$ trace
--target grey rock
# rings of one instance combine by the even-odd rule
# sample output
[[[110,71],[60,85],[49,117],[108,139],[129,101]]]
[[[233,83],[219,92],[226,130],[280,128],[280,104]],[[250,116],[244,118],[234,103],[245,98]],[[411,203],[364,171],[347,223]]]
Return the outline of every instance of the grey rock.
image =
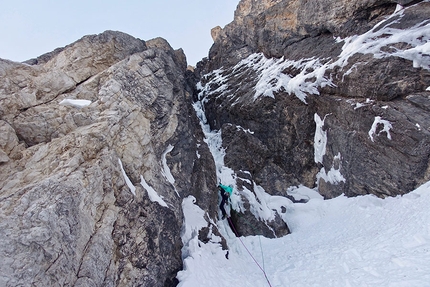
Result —
[[[418,3],[422,2],[422,0],[395,0],[392,2],[394,2],[403,6],[408,6]]]
[[[430,94],[427,92],[422,92],[424,93],[419,93],[410,95],[405,98],[414,105],[422,109],[430,112]]]
[[[221,34],[222,28],[219,26],[217,26],[211,29],[211,36],[213,40],[214,41],[216,41],[218,39],[220,32]]]
[[[212,203],[207,195],[216,194],[210,189],[215,183],[214,177],[208,179],[203,170],[213,175],[207,155],[198,161],[196,154],[198,138],[195,131],[200,129],[190,103],[192,89],[186,79],[186,60],[181,50],[175,51],[162,39],[144,42],[122,33],[108,31],[99,35],[87,36],[31,66],[7,61],[0,61],[1,84],[0,111],[0,220],[0,269],[2,286],[67,286],[173,286],[177,285],[176,274],[182,267],[180,230],[182,221],[181,199],[198,189],[199,199],[208,210]],[[167,207],[151,201],[147,191],[140,184],[142,177],[165,200]],[[65,99],[92,101],[88,106],[59,105]],[[162,174],[165,168],[162,163],[163,154],[175,180],[173,184]],[[119,160],[129,181],[127,185]],[[212,208],[211,214],[215,220],[216,209]],[[130,183],[133,187],[136,196],[130,191]],[[173,146],[172,151],[167,153],[168,146]]]
[[[389,101],[399,97],[404,97],[412,93],[425,90],[430,79],[430,70],[414,68],[409,61],[401,58],[391,58],[375,59],[370,56],[359,55],[351,59],[351,65],[345,69],[351,68],[351,73],[347,75],[338,78],[337,87],[327,87],[324,92],[331,93],[336,93],[345,95],[356,98],[368,98],[374,100],[385,101]],[[367,63],[364,65],[357,64],[352,68],[353,63],[363,63]],[[401,69],[398,67],[404,67]]]

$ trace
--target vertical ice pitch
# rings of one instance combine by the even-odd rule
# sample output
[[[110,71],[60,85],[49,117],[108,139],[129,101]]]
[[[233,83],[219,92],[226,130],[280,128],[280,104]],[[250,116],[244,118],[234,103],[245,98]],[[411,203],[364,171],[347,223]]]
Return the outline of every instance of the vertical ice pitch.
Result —
[[[314,157],[315,163],[323,163],[323,156],[324,156],[326,152],[327,136],[327,131],[324,131],[323,129],[325,118],[325,116],[322,120],[317,113],[314,114],[314,118],[316,125],[316,127],[314,139]]]
[[[289,199],[279,196],[272,196],[266,192],[262,187],[257,185],[254,183],[253,192],[245,187],[241,191],[235,190],[231,197],[231,207],[237,211],[246,211],[242,200],[243,196],[248,201],[250,205],[249,209],[256,218],[262,220],[273,220],[275,217],[275,210],[281,215],[282,206],[284,207],[292,203]],[[224,165],[225,150],[222,146],[222,140],[221,131],[211,130],[206,118],[203,104],[205,101],[204,95],[208,92],[207,87],[202,87],[201,84],[197,87],[202,91],[199,95],[199,101],[195,102],[193,106],[195,110],[205,137],[204,141],[207,143],[215,162],[217,179],[225,185],[236,185],[236,180],[237,176],[232,169]],[[251,131],[246,131],[251,133]]]
[[[229,168],[224,165],[224,161],[225,151],[222,146],[222,142],[221,131],[211,131],[209,124],[207,122],[202,103],[204,99],[193,104],[193,106],[199,119],[202,130],[205,136],[204,140],[207,144],[214,159],[216,167],[217,178],[222,182],[227,185],[231,184],[235,184],[234,174],[233,170]]]

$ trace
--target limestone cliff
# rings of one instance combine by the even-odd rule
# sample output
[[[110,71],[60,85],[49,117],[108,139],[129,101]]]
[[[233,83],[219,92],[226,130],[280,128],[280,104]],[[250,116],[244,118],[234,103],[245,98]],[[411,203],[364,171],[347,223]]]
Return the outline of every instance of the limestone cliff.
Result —
[[[164,39],[156,39],[145,42],[122,33],[109,31],[99,35],[87,36],[61,50],[31,61],[32,65],[0,60],[0,102],[1,155],[0,190],[0,274],[0,286],[175,286],[176,274],[182,267],[181,253],[182,199],[192,193],[212,217],[216,218],[216,194],[206,186],[215,186],[216,181],[210,170],[211,159],[205,146],[201,146],[197,122],[190,104],[192,89],[186,81],[186,60],[181,50],[174,51]],[[175,178],[174,183],[168,176],[168,172]]]

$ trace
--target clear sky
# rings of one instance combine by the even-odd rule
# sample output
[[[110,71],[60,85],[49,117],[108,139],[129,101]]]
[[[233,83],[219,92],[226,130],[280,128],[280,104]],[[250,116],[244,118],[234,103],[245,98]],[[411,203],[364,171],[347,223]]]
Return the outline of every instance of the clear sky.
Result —
[[[0,58],[18,61],[23,61],[40,55],[71,43],[88,34],[97,34],[107,30],[121,31],[144,40],[160,37],[166,38],[173,48],[183,48],[189,64],[194,65],[198,61],[207,56],[209,49],[213,42],[210,33],[210,29],[218,25],[222,27],[233,21],[234,11],[240,0],[124,0],[120,1],[108,0],[0,0]]]

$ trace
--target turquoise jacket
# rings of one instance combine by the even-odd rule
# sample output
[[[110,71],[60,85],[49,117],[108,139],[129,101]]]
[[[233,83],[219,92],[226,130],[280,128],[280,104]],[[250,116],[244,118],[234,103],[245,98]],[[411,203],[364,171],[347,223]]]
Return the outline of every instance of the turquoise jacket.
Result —
[[[233,192],[233,188],[231,186],[227,186],[220,184],[219,183],[219,187],[220,187],[231,196]]]

